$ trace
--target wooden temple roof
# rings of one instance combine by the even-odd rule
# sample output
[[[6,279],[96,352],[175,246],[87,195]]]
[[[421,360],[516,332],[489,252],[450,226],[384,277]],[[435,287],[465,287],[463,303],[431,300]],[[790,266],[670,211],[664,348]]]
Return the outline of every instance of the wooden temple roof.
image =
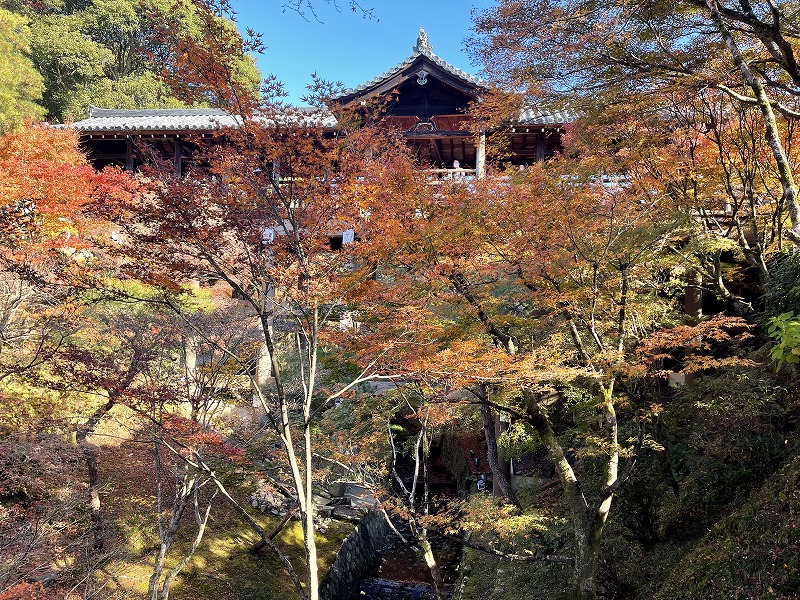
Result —
[[[88,118],[65,126],[75,129],[88,136],[103,134],[154,134],[201,133],[239,127],[242,120],[223,109],[215,108],[143,109],[106,109],[90,106]],[[315,109],[293,108],[280,117],[263,117],[264,121],[279,121],[283,119],[298,124],[313,124],[328,128],[336,128],[337,122],[334,116],[327,112],[323,113]]]
[[[88,118],[72,123],[70,127],[89,134],[94,133],[190,132],[208,132],[225,128],[238,127],[239,121],[229,113],[221,109],[211,108],[165,109],[143,109],[137,110],[115,109],[104,109],[90,106]]]
[[[390,91],[407,81],[415,78],[420,85],[424,85],[428,76],[433,75],[450,86],[476,98],[489,87],[486,82],[456,67],[434,54],[425,29],[421,28],[416,43],[412,48],[412,54],[388,71],[360,85],[345,92],[338,100],[343,103],[348,103],[356,99],[370,96],[379,95]]]
[[[425,30],[420,29],[412,54],[388,71],[344,93],[336,101],[363,109],[370,120],[380,126],[398,130],[415,150],[422,162],[436,168],[479,169],[486,157],[478,147],[484,143],[477,138],[469,115],[470,105],[489,89],[489,84],[443,60],[433,52]],[[132,138],[158,139],[164,154],[174,156],[177,171],[181,169],[181,163],[190,158],[191,136],[210,135],[217,131],[239,127],[242,120],[225,110],[215,108],[140,109],[105,109],[92,106],[86,119],[64,126],[78,130],[88,144],[94,161],[98,164],[109,163],[134,168],[139,160],[132,145]],[[577,116],[568,111],[549,111],[530,105],[520,112],[518,120],[510,124],[509,143],[512,164],[525,164],[546,159],[560,151],[562,126],[575,120]],[[284,111],[254,117],[266,123],[305,125],[324,128],[330,132],[338,130],[337,120],[331,112],[307,107],[287,107]],[[373,109],[366,100],[379,98]]]

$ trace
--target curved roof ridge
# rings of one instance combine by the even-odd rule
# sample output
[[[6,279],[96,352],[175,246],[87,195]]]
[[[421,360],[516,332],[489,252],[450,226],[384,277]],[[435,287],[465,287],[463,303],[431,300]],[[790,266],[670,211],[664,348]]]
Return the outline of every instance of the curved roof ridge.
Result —
[[[347,90],[341,95],[346,96],[353,95],[370,88],[384,80],[391,77],[410,65],[420,56],[424,56],[453,75],[481,87],[488,87],[487,83],[479,78],[468,73],[444,60],[433,52],[427,34],[423,26],[420,30],[417,38],[417,42],[412,48],[412,54],[392,68],[382,74],[367,81],[353,88]]]

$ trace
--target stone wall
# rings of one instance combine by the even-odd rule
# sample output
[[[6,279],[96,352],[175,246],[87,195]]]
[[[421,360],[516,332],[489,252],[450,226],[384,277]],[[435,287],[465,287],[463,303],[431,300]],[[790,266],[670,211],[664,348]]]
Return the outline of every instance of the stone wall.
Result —
[[[364,516],[351,534],[347,536],[339,550],[333,563],[320,585],[320,600],[342,600],[350,598],[357,590],[359,580],[373,567],[378,553],[389,539],[391,531],[381,511],[374,510],[369,512]]]

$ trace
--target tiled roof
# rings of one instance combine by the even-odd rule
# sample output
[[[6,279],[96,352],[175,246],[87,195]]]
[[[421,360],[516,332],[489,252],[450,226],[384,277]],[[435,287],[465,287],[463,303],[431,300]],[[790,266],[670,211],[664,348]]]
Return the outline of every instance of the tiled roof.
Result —
[[[87,119],[69,124],[70,128],[85,132],[142,132],[165,131],[176,132],[208,131],[238,127],[242,120],[222,109],[212,108],[168,109],[102,109],[90,105],[89,115]],[[296,124],[310,126],[316,119],[322,127],[335,127],[337,123],[335,118],[331,113],[319,114],[312,108],[288,109],[286,116],[287,120],[294,120]],[[261,121],[269,121],[265,118]]]
[[[238,126],[240,121],[222,109],[208,108],[168,109],[139,109],[135,110],[117,109],[104,109],[90,106],[88,119],[72,123],[69,127],[88,132],[139,131],[207,131]]]
[[[474,76],[469,74],[445,61],[433,53],[425,29],[421,28],[415,45],[412,49],[413,51],[411,55],[393,68],[378,76],[356,87],[346,91],[342,96],[349,96],[366,90],[393,76],[409,66],[420,56],[424,56],[451,74],[468,82],[478,87],[488,87],[487,83],[480,79]]]
[[[558,125],[571,123],[577,119],[577,114],[570,111],[544,111],[539,108],[533,107],[526,107],[520,113],[517,123],[523,125]]]

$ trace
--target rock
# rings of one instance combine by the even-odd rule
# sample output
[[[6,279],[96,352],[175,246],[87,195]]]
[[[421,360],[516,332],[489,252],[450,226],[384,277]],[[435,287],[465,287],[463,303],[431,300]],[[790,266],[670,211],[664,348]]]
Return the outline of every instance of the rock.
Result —
[[[363,516],[364,512],[348,506],[337,506],[333,509],[332,518],[356,523],[360,521]]]
[[[330,500],[332,497],[331,493],[327,490],[325,489],[319,488],[315,490],[315,496],[318,496],[325,499]]]
[[[48,571],[40,576],[33,579],[33,581],[37,582],[45,588],[52,587],[56,582],[58,573],[54,571]]]
[[[316,507],[316,514],[321,517],[327,518],[331,517],[335,507],[328,505],[326,506]]]
[[[335,483],[330,485],[329,492],[332,497],[340,497],[344,495],[348,484],[339,482],[340,483]]]
[[[312,500],[315,505],[319,506],[323,506],[328,505],[332,503],[332,498],[314,494]]]

